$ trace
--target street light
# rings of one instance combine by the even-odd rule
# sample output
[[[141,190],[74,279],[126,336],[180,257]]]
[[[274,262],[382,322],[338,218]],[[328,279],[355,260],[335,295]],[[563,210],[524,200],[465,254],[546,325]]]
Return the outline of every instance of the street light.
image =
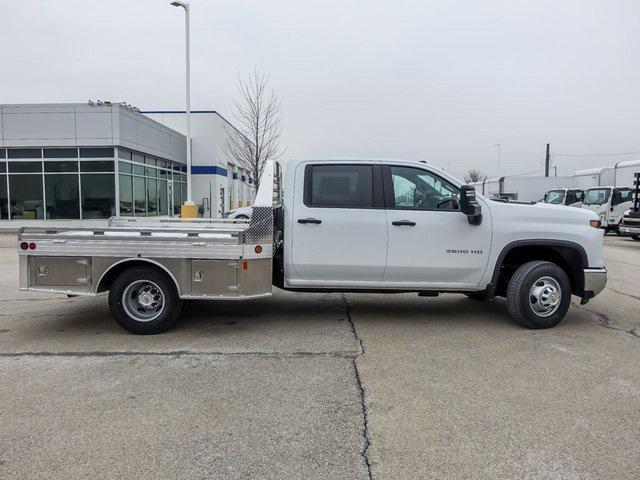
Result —
[[[497,175],[499,178],[500,174],[501,154],[501,145],[502,144],[498,143],[491,146],[497,147],[498,154],[497,161]]]
[[[181,216],[187,218],[195,218],[197,215],[197,208],[192,200],[191,163],[191,119],[190,96],[190,26],[189,22],[190,8],[189,3],[178,1],[172,1],[170,5],[183,8],[185,12],[185,31],[186,59],[185,63],[186,69],[186,126],[187,148],[187,199],[181,210]]]

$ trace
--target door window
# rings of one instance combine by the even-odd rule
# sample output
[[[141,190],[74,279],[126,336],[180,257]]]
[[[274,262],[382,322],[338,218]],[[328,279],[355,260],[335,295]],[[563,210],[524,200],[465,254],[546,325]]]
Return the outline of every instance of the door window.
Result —
[[[425,170],[411,167],[400,167],[390,166],[394,195],[394,209],[425,210],[459,210],[459,189],[441,178]]]
[[[369,165],[312,165],[307,168],[305,176],[305,204],[310,207],[335,208],[373,208],[373,167]]]
[[[565,193],[563,190],[555,190],[547,192],[547,196],[546,199],[546,203],[553,204],[563,204]]]
[[[581,190],[571,190],[567,192],[567,197],[566,204],[571,204],[575,203],[580,202],[583,200],[584,194]]]
[[[612,205],[617,205],[626,202],[630,202],[632,199],[632,190],[628,189],[616,189],[613,196],[612,201]]]

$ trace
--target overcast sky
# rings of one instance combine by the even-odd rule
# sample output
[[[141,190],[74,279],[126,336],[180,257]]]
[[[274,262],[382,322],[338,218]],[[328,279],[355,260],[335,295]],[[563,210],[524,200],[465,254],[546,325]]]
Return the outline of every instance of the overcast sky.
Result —
[[[277,0],[192,0],[192,108],[215,109],[228,117],[235,90],[235,75],[248,75],[254,67],[268,71],[284,107],[286,156],[368,156],[422,159],[460,173],[476,166],[493,176],[497,173],[496,142],[503,145],[502,175],[543,169],[545,143],[550,141],[553,153],[604,153],[640,151],[640,2],[634,0],[429,1]],[[184,109],[184,28],[182,11],[161,0],[0,0],[0,103],[47,102],[84,102],[90,99],[124,100],[143,109]],[[640,154],[614,157],[554,157],[559,174],[570,174],[576,169],[640,158]]]

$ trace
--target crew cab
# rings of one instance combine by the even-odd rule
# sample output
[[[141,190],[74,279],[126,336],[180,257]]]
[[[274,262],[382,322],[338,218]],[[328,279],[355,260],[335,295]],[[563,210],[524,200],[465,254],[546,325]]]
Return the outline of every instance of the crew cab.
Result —
[[[584,197],[584,193],[581,189],[567,188],[559,188],[546,192],[542,200],[545,203],[557,205],[563,205],[575,207],[581,207]]]
[[[84,295],[108,294],[112,314],[121,326],[133,333],[150,334],[166,330],[178,320],[184,300],[250,299],[272,295],[272,287],[299,292],[414,292],[423,296],[435,296],[442,292],[463,294],[479,301],[505,296],[508,310],[519,323],[530,328],[549,328],[559,323],[568,311],[572,294],[586,302],[605,288],[606,270],[602,257],[603,234],[597,214],[591,211],[546,204],[490,201],[445,172],[423,162],[368,159],[310,159],[266,164],[249,220],[184,221],[113,218],[109,227],[73,229],[25,228],[18,233],[21,289]]]
[[[598,186],[587,189],[585,192],[582,208],[593,211],[598,214],[602,227],[607,232],[612,231],[619,233],[619,225],[623,217],[624,212],[631,206],[632,188],[628,187]]]

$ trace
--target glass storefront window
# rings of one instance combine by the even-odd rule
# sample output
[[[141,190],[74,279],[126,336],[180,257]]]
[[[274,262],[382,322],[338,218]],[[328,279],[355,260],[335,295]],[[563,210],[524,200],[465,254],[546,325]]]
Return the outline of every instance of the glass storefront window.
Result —
[[[180,183],[174,181],[173,186],[173,205],[174,215],[180,215],[181,197],[181,187]]]
[[[154,179],[147,179],[147,216],[156,216],[158,213],[157,184],[157,181]]]
[[[158,207],[159,215],[168,215],[168,211],[167,200],[168,197],[167,192],[167,182],[163,180],[157,180],[158,188]]]
[[[8,159],[21,159],[42,158],[42,150],[38,148],[39,149],[29,148],[23,148],[19,149],[8,149]]]
[[[119,198],[120,216],[133,216],[133,177],[129,175],[119,174]]]
[[[120,173],[132,173],[132,165],[129,163],[124,162],[120,161],[118,166],[119,172]]]
[[[114,174],[81,174],[82,210],[82,215],[83,219],[89,219],[108,218],[115,215],[115,199]]]
[[[133,168],[133,173],[136,175],[144,176],[145,174],[145,167],[141,165],[135,165],[134,163]]]
[[[108,161],[80,161],[80,168],[82,172],[114,172],[114,162],[110,160]]]
[[[10,213],[12,219],[44,219],[42,175],[19,175],[9,175],[9,189],[11,194],[10,203]]]
[[[79,148],[80,158],[114,158],[114,149],[111,147],[89,147],[87,148]]]
[[[7,175],[0,175],[0,219],[8,219],[8,206],[7,185]]]
[[[145,179],[141,177],[134,177],[134,211],[135,209],[134,216],[146,216],[146,209],[145,205],[146,201],[145,184]]]
[[[46,148],[43,150],[44,158],[78,158],[78,148]]]
[[[10,173],[31,173],[42,172],[42,161],[11,162],[10,160],[8,163]]]
[[[47,219],[80,219],[78,174],[57,174],[55,175],[45,175],[45,186],[47,215]]]
[[[181,186],[181,205],[185,203],[187,198],[187,188],[186,183],[182,183]]]
[[[46,173],[51,172],[78,172],[78,161],[45,161],[44,165],[44,169]]]
[[[118,148],[118,157],[121,158],[129,160],[133,159],[132,158],[132,152],[126,149],[119,147]]]

